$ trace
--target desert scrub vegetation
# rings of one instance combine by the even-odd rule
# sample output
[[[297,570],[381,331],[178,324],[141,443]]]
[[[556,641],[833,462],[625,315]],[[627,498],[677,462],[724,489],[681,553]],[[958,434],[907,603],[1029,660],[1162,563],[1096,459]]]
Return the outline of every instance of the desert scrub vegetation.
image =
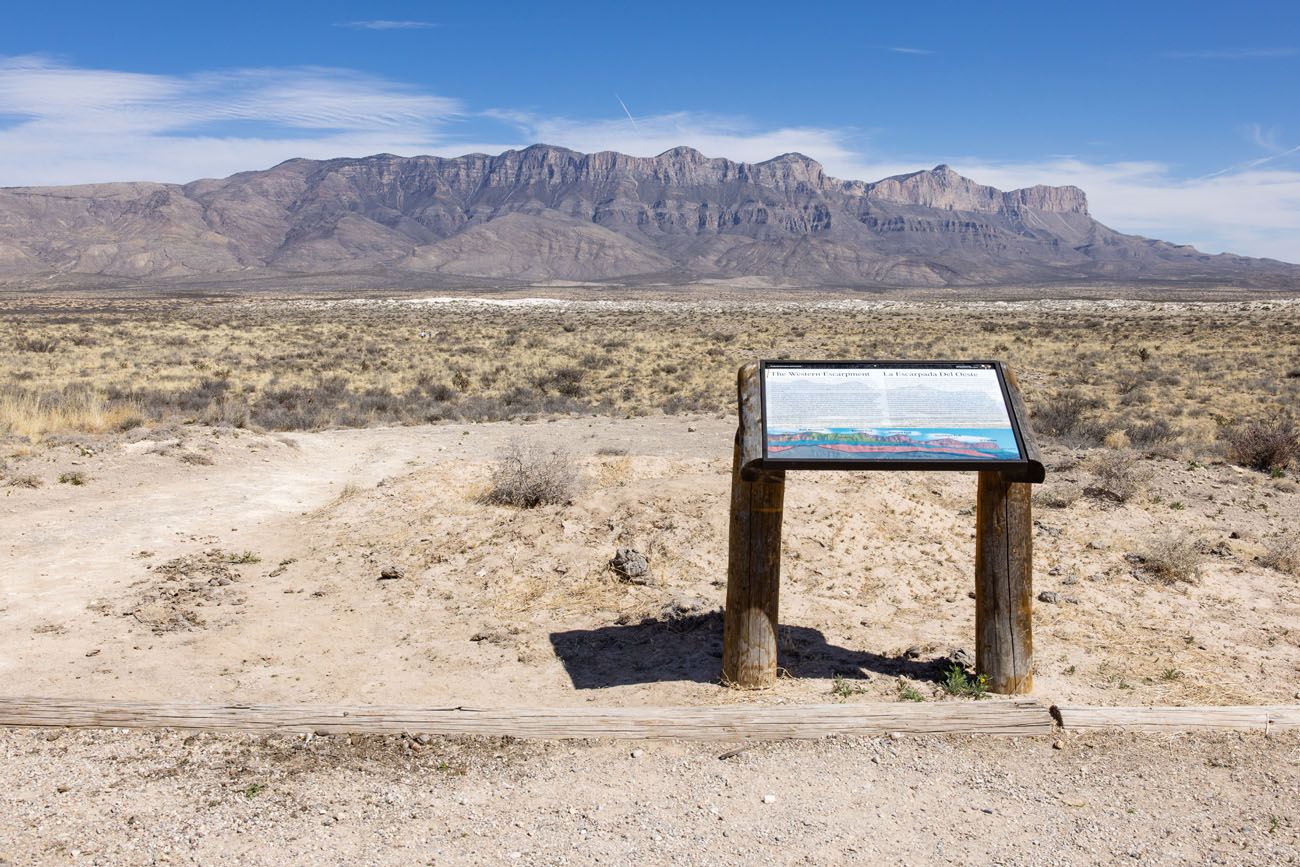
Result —
[[[1258,558],[1261,565],[1294,576],[1300,576],[1300,531],[1290,530],[1282,533],[1271,539],[1267,544],[1265,552]]]
[[[1295,468],[1300,458],[1300,429],[1291,418],[1277,417],[1272,419],[1251,421],[1228,428],[1225,433],[1228,458],[1243,466],[1265,472],[1279,472]]]
[[[24,388],[0,385],[0,433],[8,433],[31,439],[39,439],[48,434],[78,431],[98,433],[127,430],[143,423],[142,415],[136,406],[128,401],[115,401],[90,386],[78,384],[41,394]]]
[[[1141,453],[1210,456],[1224,451],[1221,430],[1274,416],[1300,401],[1300,378],[1287,375],[1300,365],[1300,305],[1285,303],[1191,305],[1048,303],[1018,305],[875,301],[700,301],[683,292],[674,300],[615,300],[507,304],[305,299],[64,299],[0,301],[0,383],[8,408],[0,412],[0,432],[30,437],[161,421],[285,430],[537,417],[568,414],[733,413],[735,369],[755,358],[1001,358],[1016,368],[1040,437],[1070,446],[1093,447],[1118,430]]]
[[[1136,451],[1121,449],[1097,452],[1091,459],[1090,466],[1094,482],[1082,491],[1095,498],[1123,503],[1130,501],[1144,489],[1150,480],[1152,473],[1144,464]]]
[[[1203,558],[1199,541],[1187,531],[1181,533],[1161,535],[1150,540],[1138,551],[1131,555],[1131,559],[1140,567],[1143,576],[1165,584],[1174,584],[1180,582],[1194,583],[1201,578]]]
[[[579,469],[571,455],[563,449],[549,449],[536,443],[513,440],[499,451],[492,466],[490,486],[480,499],[483,503],[528,509],[544,505],[562,505],[571,501],[578,488]]]

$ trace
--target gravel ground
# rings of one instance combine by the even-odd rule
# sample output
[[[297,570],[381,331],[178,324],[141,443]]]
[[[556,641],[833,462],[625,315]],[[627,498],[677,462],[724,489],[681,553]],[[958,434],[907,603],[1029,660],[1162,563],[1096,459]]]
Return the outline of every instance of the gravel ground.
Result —
[[[794,863],[1070,865],[1077,864],[1295,864],[1300,859],[1300,735],[1212,734],[1169,736],[1106,734],[1067,737],[1058,749],[1051,738],[875,738],[753,744],[742,748],[681,742],[529,742],[506,739],[259,736],[110,731],[0,730],[0,864],[482,864],[693,864]]]

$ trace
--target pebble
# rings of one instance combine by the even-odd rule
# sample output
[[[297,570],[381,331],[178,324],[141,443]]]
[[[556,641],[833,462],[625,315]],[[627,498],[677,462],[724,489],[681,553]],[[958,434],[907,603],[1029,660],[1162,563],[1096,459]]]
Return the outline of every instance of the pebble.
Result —
[[[644,750],[638,748],[631,751],[631,757],[635,759],[641,759],[644,755]]]
[[[1037,599],[1042,602],[1052,604],[1059,604],[1061,601],[1061,595],[1055,591],[1043,591],[1038,594]]]
[[[1057,750],[1063,750],[1065,746],[1064,740],[1059,739],[1054,741],[1052,747]]]
[[[404,571],[398,567],[394,566],[388,566],[381,570],[378,580],[392,580],[404,578]]]
[[[776,802],[777,798],[775,794],[768,793],[763,796],[762,802],[766,804],[771,804]]]

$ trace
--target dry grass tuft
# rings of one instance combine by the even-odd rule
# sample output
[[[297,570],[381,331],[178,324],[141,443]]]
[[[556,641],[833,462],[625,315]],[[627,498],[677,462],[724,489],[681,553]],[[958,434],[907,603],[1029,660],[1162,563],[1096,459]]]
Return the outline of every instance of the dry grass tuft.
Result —
[[[1300,576],[1300,532],[1290,531],[1279,535],[1271,540],[1265,553],[1259,557],[1259,562],[1266,567],[1291,575]]]
[[[72,431],[96,433],[129,429],[141,423],[140,412],[128,403],[110,403],[99,393],[88,388],[70,387],[57,392],[42,395],[22,389],[10,388],[0,390],[0,433],[13,434],[35,440],[50,434]]]
[[[535,443],[523,443],[515,439],[499,452],[492,470],[491,486],[481,499],[486,504],[531,508],[551,504],[565,504],[571,501],[578,484],[578,467],[569,453],[561,449],[548,450]]]
[[[1141,464],[1140,458],[1135,452],[1126,450],[1100,452],[1092,458],[1091,467],[1096,482],[1087,488],[1086,492],[1093,496],[1104,499],[1110,499],[1120,503],[1128,502],[1142,490],[1150,479],[1151,473],[1149,469]]]
[[[1199,543],[1190,533],[1185,532],[1178,535],[1161,536],[1150,541],[1137,555],[1144,574],[1162,583],[1171,584],[1181,582],[1194,583],[1200,579],[1202,568],[1202,556]]]

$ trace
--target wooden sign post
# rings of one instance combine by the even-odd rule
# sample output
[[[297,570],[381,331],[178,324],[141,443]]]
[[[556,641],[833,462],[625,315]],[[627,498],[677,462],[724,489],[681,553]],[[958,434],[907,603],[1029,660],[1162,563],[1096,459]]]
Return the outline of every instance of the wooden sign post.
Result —
[[[745,364],[738,373],[739,424],[734,449],[729,537],[729,561],[722,670],[724,682],[749,689],[771,686],[776,680],[782,518],[786,468],[972,470],[978,471],[976,530],[976,668],[994,693],[1023,694],[1032,690],[1032,547],[1031,484],[1043,481],[1045,473],[1013,375],[997,362],[768,362]],[[798,419],[800,413],[822,413],[846,426],[812,424]],[[926,412],[946,423],[936,432],[916,423]],[[892,423],[867,425],[861,420],[878,416]],[[834,406],[838,399],[852,404],[842,412]]]

